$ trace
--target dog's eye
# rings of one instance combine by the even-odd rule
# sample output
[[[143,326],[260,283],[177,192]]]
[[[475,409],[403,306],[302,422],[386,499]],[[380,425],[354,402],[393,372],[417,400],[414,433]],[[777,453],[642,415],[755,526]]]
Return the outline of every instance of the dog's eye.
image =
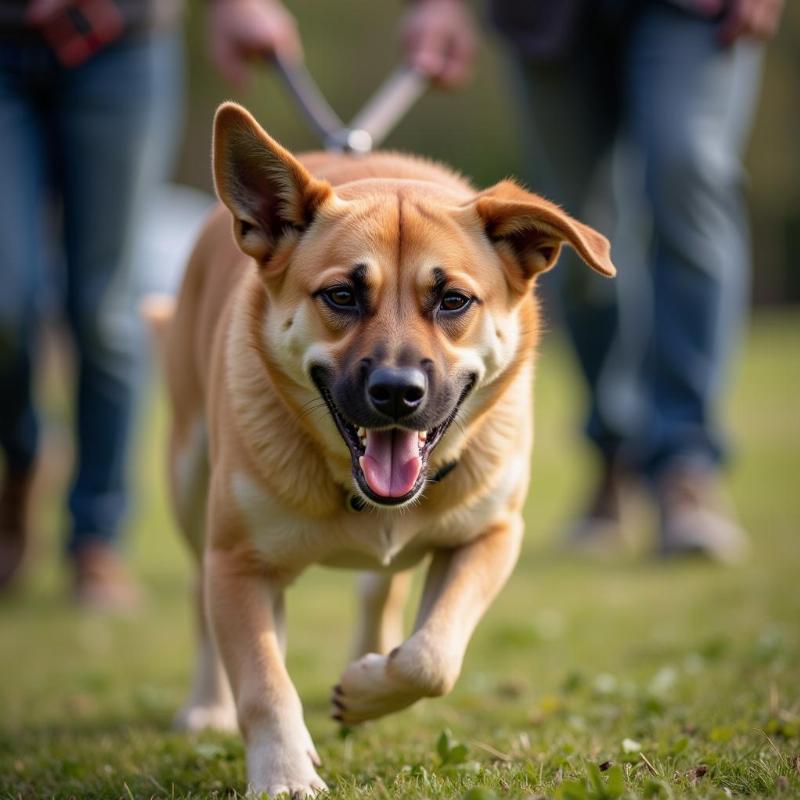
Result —
[[[352,290],[345,287],[335,287],[327,291],[323,295],[329,304],[337,308],[351,310],[357,307],[355,296]]]
[[[455,312],[463,310],[471,303],[471,299],[462,293],[453,291],[448,291],[443,297],[440,304],[440,310],[447,312]]]

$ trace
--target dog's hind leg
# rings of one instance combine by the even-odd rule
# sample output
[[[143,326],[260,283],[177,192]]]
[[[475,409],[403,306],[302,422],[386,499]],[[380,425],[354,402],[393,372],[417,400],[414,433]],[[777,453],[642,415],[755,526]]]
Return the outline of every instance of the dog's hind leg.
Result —
[[[191,731],[208,729],[235,730],[237,726],[235,708],[227,677],[208,626],[204,607],[202,569],[205,527],[205,512],[209,480],[205,426],[202,419],[197,419],[179,445],[177,431],[173,431],[171,474],[174,505],[179,524],[187,540],[197,565],[197,574],[192,591],[192,604],[194,612],[197,643],[195,670],[190,696],[186,704],[176,716],[175,723],[178,728]]]
[[[392,574],[380,572],[363,572],[358,576],[359,616],[352,657],[357,658],[368,653],[386,654],[403,640],[403,614],[411,583],[411,570]]]
[[[226,674],[207,624],[203,600],[202,579],[199,575],[193,588],[197,635],[197,651],[194,676],[190,697],[186,704],[176,716],[175,723],[178,728],[189,731],[197,731],[209,729],[227,731],[237,730],[236,712],[232,695]]]

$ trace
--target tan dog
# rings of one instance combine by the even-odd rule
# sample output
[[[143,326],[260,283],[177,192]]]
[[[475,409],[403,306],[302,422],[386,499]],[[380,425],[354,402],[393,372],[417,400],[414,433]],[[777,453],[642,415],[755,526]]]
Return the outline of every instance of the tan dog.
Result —
[[[554,263],[565,241],[597,272],[614,275],[606,239],[508,180],[478,194],[466,181],[441,166],[395,153],[358,157],[317,153],[296,159],[267,135],[244,109],[228,103],[217,112],[214,136],[214,176],[223,207],[213,213],[196,245],[167,335],[167,364],[173,410],[171,476],[178,519],[204,568],[197,606],[202,635],[194,692],[180,720],[189,728],[240,726],[246,746],[250,790],[307,796],[325,788],[298,696],[284,665],[283,591],[308,565],[317,563],[363,570],[361,618],[353,658],[333,692],[333,717],[349,724],[375,718],[452,689],[474,627],[509,575],[520,550],[532,441],[531,385],[538,324],[532,282]],[[431,557],[414,633],[401,641],[401,617],[408,569]]]

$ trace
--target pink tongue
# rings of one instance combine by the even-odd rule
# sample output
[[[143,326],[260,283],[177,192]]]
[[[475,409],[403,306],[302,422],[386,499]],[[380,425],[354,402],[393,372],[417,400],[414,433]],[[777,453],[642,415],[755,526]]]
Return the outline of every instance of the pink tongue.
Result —
[[[419,452],[417,432],[397,429],[379,431],[367,430],[365,454],[362,461],[362,469],[368,485],[375,494],[384,497],[401,497],[409,493],[418,479],[422,466]]]

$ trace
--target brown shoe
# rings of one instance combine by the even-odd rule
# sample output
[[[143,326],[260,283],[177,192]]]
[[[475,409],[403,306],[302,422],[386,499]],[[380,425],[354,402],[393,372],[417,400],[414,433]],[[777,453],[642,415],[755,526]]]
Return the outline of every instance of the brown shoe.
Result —
[[[596,486],[583,515],[573,523],[564,539],[564,547],[570,551],[599,555],[617,550],[623,540],[622,531],[622,493],[627,490],[630,478],[627,472],[613,463],[606,462],[603,466]]]
[[[22,563],[26,548],[28,535],[28,509],[30,493],[33,482],[33,469],[20,472],[10,470],[4,477],[0,491],[0,592],[8,588]]]
[[[749,545],[747,535],[736,521],[730,504],[725,497],[717,471],[708,467],[688,464],[672,467],[662,478],[656,486],[656,498],[660,515],[660,555],[668,557],[691,555],[701,556],[725,563],[736,563],[742,561],[748,553]]]
[[[94,542],[81,547],[74,557],[74,596],[77,604],[85,609],[105,613],[127,614],[136,610],[141,600],[141,594],[119,554],[112,546],[103,542]]]

